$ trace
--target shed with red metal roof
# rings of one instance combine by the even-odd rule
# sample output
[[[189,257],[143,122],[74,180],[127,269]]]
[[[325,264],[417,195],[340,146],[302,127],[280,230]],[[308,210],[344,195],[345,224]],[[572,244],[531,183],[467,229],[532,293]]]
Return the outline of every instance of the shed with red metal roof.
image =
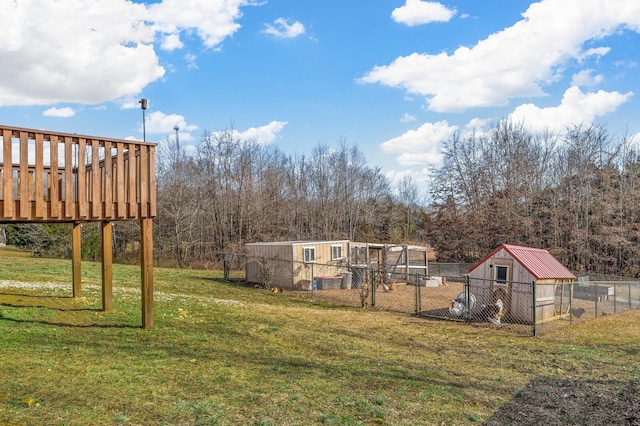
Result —
[[[566,304],[564,300],[557,300],[567,293],[564,290],[565,285],[576,281],[576,276],[563,265],[548,251],[544,249],[504,244],[495,249],[472,267],[469,272],[471,291],[476,297],[479,305],[495,303],[497,299],[501,299],[504,305],[504,318],[513,322],[530,324],[546,322],[567,315],[563,311]]]

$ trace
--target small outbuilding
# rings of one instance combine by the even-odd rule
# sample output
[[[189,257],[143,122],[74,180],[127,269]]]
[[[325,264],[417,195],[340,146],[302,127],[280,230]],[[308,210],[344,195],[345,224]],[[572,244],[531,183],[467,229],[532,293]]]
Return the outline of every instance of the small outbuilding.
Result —
[[[356,242],[345,240],[331,241],[296,241],[247,243],[245,247],[247,257],[245,267],[247,282],[294,290],[357,289],[375,277],[383,283],[395,281],[411,281],[427,275],[427,247],[402,244],[391,245]]]
[[[294,241],[250,243],[246,245],[247,260],[245,266],[247,282],[266,284],[270,287],[280,287],[292,290],[312,290],[314,278],[319,289],[333,287],[341,288],[344,273],[349,271],[347,259],[349,247],[349,240],[337,240],[335,241]]]
[[[529,324],[546,322],[563,316],[562,312],[556,308],[556,293],[561,297],[565,294],[564,285],[575,282],[576,276],[564,266],[546,250],[542,249],[504,244],[497,248],[473,266],[469,271],[470,285],[470,292],[476,296],[477,306],[495,303],[497,299],[501,299],[504,306],[504,319],[515,322]]]

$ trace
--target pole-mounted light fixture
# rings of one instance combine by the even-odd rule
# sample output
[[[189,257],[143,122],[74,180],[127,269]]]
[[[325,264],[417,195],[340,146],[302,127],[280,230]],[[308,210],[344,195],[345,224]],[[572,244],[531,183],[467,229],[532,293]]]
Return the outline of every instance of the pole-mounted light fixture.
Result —
[[[146,132],[145,113],[146,108],[147,110],[148,100],[145,98],[143,98],[139,100],[139,102],[141,106],[143,117],[143,141],[146,142]]]

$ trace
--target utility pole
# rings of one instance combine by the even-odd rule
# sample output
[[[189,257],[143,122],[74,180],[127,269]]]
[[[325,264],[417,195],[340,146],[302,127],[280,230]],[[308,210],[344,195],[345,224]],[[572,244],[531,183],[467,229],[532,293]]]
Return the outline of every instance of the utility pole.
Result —
[[[143,98],[139,100],[139,102],[141,106],[143,118],[143,142],[146,142],[146,129],[145,110],[147,109],[148,101],[146,98]]]
[[[178,124],[176,124],[173,128],[173,129],[176,133],[176,149],[178,153],[178,155],[180,155],[180,151],[179,136],[179,129],[180,129]]]

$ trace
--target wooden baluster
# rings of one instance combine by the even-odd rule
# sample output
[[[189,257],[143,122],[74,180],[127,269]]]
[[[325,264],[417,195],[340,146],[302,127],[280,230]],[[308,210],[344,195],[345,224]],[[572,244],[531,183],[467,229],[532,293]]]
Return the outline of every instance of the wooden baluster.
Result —
[[[14,214],[13,185],[13,175],[12,152],[12,132],[7,129],[3,129],[2,133],[3,137],[3,198],[4,202],[3,211],[4,218],[12,218]]]
[[[30,218],[29,172],[28,165],[28,134],[24,131],[20,131],[19,135],[20,141],[20,158],[18,182],[19,186],[19,194],[20,216],[22,218]]]
[[[136,180],[137,182],[137,173],[136,175],[137,166],[136,145],[132,144],[129,144],[128,159],[128,170],[129,206],[129,218],[134,218],[138,217],[138,198]]]
[[[113,185],[112,176],[113,170],[111,149],[112,145],[110,141],[104,141],[104,165],[102,173],[104,177],[104,194],[103,198],[104,202],[104,218],[112,218],[114,213],[113,198]]]
[[[50,172],[48,186],[49,184],[49,193],[50,217],[54,219],[60,218],[59,212],[60,192],[58,162],[58,138],[54,135],[50,135]]]
[[[39,132],[35,134],[35,209],[35,217],[41,219],[45,217],[46,207],[47,207],[44,196],[44,161],[43,134]]]
[[[149,171],[148,169],[149,177],[149,215],[151,217],[156,217],[156,183],[155,160],[155,147],[149,145]]]
[[[78,159],[76,179],[77,181],[77,201],[79,205],[79,214],[80,218],[87,218],[89,214],[89,206],[86,189],[86,164],[85,166],[86,158],[85,159],[86,151],[86,140],[83,138],[78,138]]]
[[[91,143],[92,148],[91,169],[91,183],[90,190],[91,194],[90,199],[92,203],[92,218],[100,218],[103,216],[102,211],[102,203],[103,199],[102,195],[100,162],[99,153],[99,140],[92,140]]]
[[[65,184],[64,199],[64,210],[66,218],[70,218],[75,217],[76,214],[75,203],[77,199],[77,195],[74,191],[74,174],[73,151],[73,147],[74,145],[70,137],[64,137],[65,157],[64,166],[64,180]]]
[[[140,204],[141,206],[140,217],[143,218],[149,217],[149,210],[148,206],[149,198],[149,165],[148,146],[142,145],[140,151],[140,164],[139,175],[136,177],[139,181],[140,191]]]
[[[116,172],[114,178],[116,188],[117,218],[124,218],[126,214],[125,193],[125,178],[126,176],[124,166],[125,165],[124,158],[124,144],[118,142],[117,146],[116,163]]]

